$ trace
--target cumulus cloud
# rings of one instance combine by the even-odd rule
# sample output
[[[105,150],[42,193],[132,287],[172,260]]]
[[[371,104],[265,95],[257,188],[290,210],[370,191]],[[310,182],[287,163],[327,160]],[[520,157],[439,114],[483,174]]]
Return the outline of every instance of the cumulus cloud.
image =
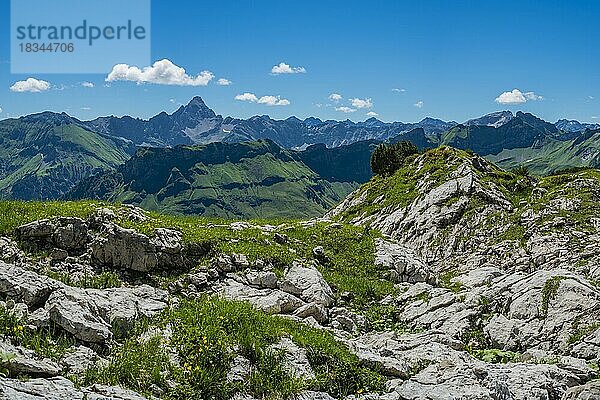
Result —
[[[0,115],[3,111],[2,107],[1,106],[0,109]]]
[[[50,83],[46,81],[33,78],[31,77],[23,81],[18,81],[13,84],[10,88],[11,91],[16,92],[31,92],[35,93],[45,91],[50,89]]]
[[[392,91],[395,92],[401,93],[406,92],[406,89],[402,88],[393,88]]]
[[[81,107],[81,110],[86,111],[92,110],[91,109],[91,107]]]
[[[176,65],[166,58],[155,62],[152,66],[148,66],[141,69],[136,66],[130,66],[126,64],[116,64],[105,80],[108,82],[119,81],[131,81],[139,84],[148,83],[166,85],[189,86],[206,86],[214,78],[214,74],[209,71],[203,71],[195,76],[191,76],[186,73],[185,69]]]
[[[91,82],[89,82],[85,81],[87,82],[82,82],[81,85],[82,86],[86,88],[93,88],[96,86]]]
[[[352,113],[357,111],[356,109],[344,106],[340,107],[336,107],[335,110],[344,113]]]
[[[373,103],[371,98],[362,99],[358,98],[352,98],[354,99],[350,99],[350,101],[353,107],[358,108],[371,108],[373,107]]]
[[[366,115],[370,117],[377,117],[379,114],[375,112],[371,111],[366,114]]]
[[[538,95],[533,92],[527,92],[523,94],[527,100],[543,100],[544,98],[542,96]]]
[[[285,99],[283,99],[279,96],[278,96],[266,95],[268,96],[263,96],[257,100],[259,104],[264,104],[270,106],[285,106],[290,104],[289,100]]]
[[[506,105],[527,103],[526,102],[531,100],[533,101],[543,100],[543,97],[532,92],[526,92],[524,93],[517,89],[516,88],[511,91],[504,92],[498,96],[495,100],[497,103]]]
[[[420,101],[417,102],[413,105],[418,108],[423,108],[424,104],[424,102],[420,100]]]
[[[233,83],[229,80],[224,78],[220,78],[219,80],[218,78],[217,84],[223,86],[227,86],[232,84]]]
[[[333,93],[329,95],[329,100],[330,100],[337,103],[338,102],[343,99],[342,95],[341,95],[337,93]]]
[[[252,93],[249,93],[247,92],[243,94],[239,94],[235,96],[235,100],[244,101],[257,102],[258,100],[257,96]]]
[[[246,92],[246,93],[236,95],[235,100],[252,102],[269,106],[286,106],[290,104],[290,101],[284,98],[281,98],[281,96],[267,95],[260,97],[260,98],[254,94]]]
[[[281,63],[272,67],[271,73],[274,74],[289,74],[306,73],[306,69],[305,68],[300,66],[298,67],[292,67],[289,65],[283,62],[281,62]]]

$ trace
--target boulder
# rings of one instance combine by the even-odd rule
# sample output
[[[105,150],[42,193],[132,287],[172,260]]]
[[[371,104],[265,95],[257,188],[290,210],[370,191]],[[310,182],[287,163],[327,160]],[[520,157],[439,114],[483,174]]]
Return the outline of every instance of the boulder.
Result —
[[[45,309],[50,320],[84,342],[105,344],[113,337],[112,329],[117,329],[122,333],[130,328],[133,322],[140,317],[150,317],[167,307],[167,296],[166,292],[145,285],[133,288],[113,288],[104,290],[64,287],[52,293],[45,305]]]
[[[7,263],[12,263],[23,258],[24,254],[19,248],[16,243],[12,239],[5,237],[0,237],[0,261],[3,261]]]
[[[59,375],[60,371],[60,367],[49,359],[38,356],[34,351],[26,349],[20,346],[15,346],[10,343],[0,339],[0,354],[9,354],[14,358],[0,366],[8,369],[11,376],[17,377],[15,376],[25,375],[35,377],[53,377]]]
[[[600,381],[596,380],[583,385],[576,386],[571,388],[566,391],[561,400],[600,400]]]
[[[55,247],[66,250],[80,250],[85,248],[89,240],[88,225],[85,221],[79,218],[69,217],[58,217],[60,218],[38,220],[19,227],[15,229],[15,233],[20,240],[29,244],[35,244],[44,248],[51,247]]]
[[[306,302],[312,302],[329,308],[334,302],[334,295],[332,290],[318,270],[313,265],[305,266],[295,261],[285,274],[283,282],[280,285],[280,289],[284,291],[299,297]]]
[[[103,359],[91,349],[85,346],[79,345],[73,349],[73,351],[69,352],[59,361],[67,373],[72,374],[83,374],[87,370],[100,363],[106,363],[106,360]]]
[[[5,400],[115,400],[148,400],[147,398],[132,391],[116,387],[101,385],[96,385],[86,388],[77,389],[71,381],[63,377],[54,377],[56,378],[44,379],[40,378],[27,380],[21,380],[0,378],[0,399]]]
[[[315,379],[315,374],[308,360],[305,350],[294,343],[290,338],[284,337],[277,343],[270,346],[270,350],[281,351],[284,353],[284,357],[283,364],[285,369],[292,375],[297,378],[301,378],[306,380]]]
[[[5,297],[27,304],[30,308],[35,308],[43,304],[53,291],[64,286],[63,284],[52,279],[24,269],[20,267],[0,261],[0,294]]]
[[[312,302],[314,303],[308,303],[300,307],[294,311],[293,315],[303,319],[307,318],[312,317],[321,324],[327,322],[328,318],[328,312],[326,308],[319,304]]]
[[[40,378],[22,381],[22,380],[0,378],[0,399],[5,400],[85,400],[85,394],[79,390],[75,388],[74,383],[63,377],[55,377],[57,378],[45,379]]]
[[[152,244],[149,237],[132,229],[126,229],[114,224],[107,225],[103,236],[98,237],[90,244],[91,251],[92,263],[118,269],[128,269],[143,272],[154,270],[158,267],[158,258],[156,246]]]
[[[234,300],[246,301],[258,308],[270,314],[286,314],[291,313],[305,304],[302,300],[290,294],[277,289],[257,289],[243,284],[232,279],[228,279],[221,285],[215,287],[215,291],[226,298]]]
[[[277,288],[278,284],[278,280],[277,276],[274,272],[270,271],[250,271],[246,274],[246,278],[251,286],[261,288],[268,288],[273,289]]]
[[[435,276],[426,264],[420,260],[413,250],[405,246],[382,239],[375,239],[376,250],[375,265],[390,272],[390,277],[395,283],[404,282],[414,283],[419,282],[435,283]]]
[[[242,382],[250,375],[251,371],[251,364],[249,360],[242,356],[238,355],[232,360],[231,367],[227,374],[226,378],[227,382]]]

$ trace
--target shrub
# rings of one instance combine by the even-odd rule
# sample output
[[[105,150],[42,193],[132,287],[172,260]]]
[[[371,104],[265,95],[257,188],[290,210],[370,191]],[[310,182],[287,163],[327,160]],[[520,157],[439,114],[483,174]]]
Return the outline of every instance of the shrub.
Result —
[[[377,175],[389,176],[393,174],[402,167],[407,157],[418,153],[418,149],[415,145],[408,141],[402,141],[391,145],[383,144],[379,145],[372,154],[370,163],[373,173]]]

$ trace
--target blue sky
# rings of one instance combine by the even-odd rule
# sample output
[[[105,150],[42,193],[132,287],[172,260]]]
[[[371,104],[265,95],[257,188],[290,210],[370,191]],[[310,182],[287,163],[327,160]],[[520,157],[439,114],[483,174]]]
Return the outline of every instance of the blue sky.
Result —
[[[386,121],[416,121],[428,116],[459,121],[502,109],[529,111],[551,122],[563,117],[600,123],[600,32],[597,27],[600,14],[600,2],[595,0],[445,1],[293,1],[247,0],[213,2],[153,0],[152,5],[152,62],[165,59],[185,70],[192,80],[203,71],[210,71],[214,77],[206,86],[182,86],[114,80],[108,86],[105,81],[111,71],[101,74],[10,74],[9,0],[0,0],[0,119],[44,110],[63,111],[83,119],[104,115],[132,115],[146,118],[164,110],[170,113],[197,94],[219,114],[243,118],[265,113],[275,118],[316,116],[325,119],[365,120],[371,112]],[[35,93],[10,91],[11,86],[30,77],[48,82],[51,88]],[[305,72],[275,75],[271,69],[282,62],[293,68],[304,68]],[[337,102],[328,99],[333,92],[342,96]],[[220,77],[231,81],[230,85],[216,84]],[[93,82],[94,88],[81,86],[83,82]],[[234,99],[245,92],[247,101]]]

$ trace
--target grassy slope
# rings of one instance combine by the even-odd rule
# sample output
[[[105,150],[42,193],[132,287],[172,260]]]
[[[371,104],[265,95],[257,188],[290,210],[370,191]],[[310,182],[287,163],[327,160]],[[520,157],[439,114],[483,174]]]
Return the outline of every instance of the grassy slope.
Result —
[[[191,301],[184,301],[180,309],[164,312],[150,321],[141,321],[138,330],[123,338],[110,357],[111,362],[106,368],[90,370],[85,377],[77,378],[79,383],[103,382],[109,384],[119,384],[148,394],[153,384],[164,390],[167,398],[205,398],[228,399],[231,394],[240,390],[252,393],[259,398],[280,398],[303,389],[322,390],[339,397],[383,389],[383,379],[377,370],[359,365],[358,359],[328,333],[279,317],[266,315],[244,303],[225,301],[211,296]],[[270,224],[276,228],[267,234],[257,228],[234,230],[229,225],[229,221],[196,217],[153,214],[145,223],[122,218],[118,222],[122,225],[152,235],[156,227],[168,227],[182,230],[185,242],[200,242],[209,244],[213,251],[205,261],[218,254],[245,253],[251,259],[271,260],[278,270],[298,258],[313,259],[312,248],[322,245],[330,262],[320,268],[324,276],[338,294],[349,290],[355,294],[352,306],[357,312],[365,314],[375,326],[384,329],[391,311],[378,305],[379,300],[396,290],[391,282],[381,279],[374,265],[374,238],[378,236],[376,232],[348,225],[325,223],[308,226],[288,220],[252,221],[261,224]],[[42,218],[61,216],[89,217],[98,206],[119,207],[99,202],[30,202],[2,201],[0,205],[0,235],[8,235],[19,225]],[[41,330],[32,334],[21,329],[23,323],[13,318],[4,318],[0,323],[0,333],[7,332],[16,342],[58,360],[72,343],[68,337],[59,337],[56,342],[52,341],[53,333]],[[281,353],[269,350],[268,346],[285,336],[290,337],[298,345],[305,348],[317,375],[315,380],[300,380],[289,375],[282,367]],[[140,341],[139,334],[151,325],[160,328],[173,326],[172,344],[181,359],[181,367],[170,364],[161,338]],[[228,383],[225,378],[229,363],[238,354],[253,361],[256,366],[250,378],[243,383]],[[282,245],[275,243],[273,237],[276,232],[287,235],[289,243]],[[179,276],[155,276],[155,284],[165,284]],[[166,377],[178,383],[174,388],[166,383]],[[169,370],[168,376],[159,372]]]
[[[322,215],[354,189],[357,184],[346,182],[329,182],[321,178],[313,171],[300,161],[291,157],[277,156],[268,152],[261,154],[249,154],[233,162],[203,162],[203,148],[188,148],[199,161],[192,166],[186,165],[182,167],[182,162],[167,155],[159,168],[171,171],[180,178],[172,180],[175,176],[157,178],[158,191],[154,188],[146,190],[136,188],[128,181],[116,187],[105,197],[110,201],[137,204],[149,210],[180,214],[199,214],[210,217],[235,218],[254,218],[271,217],[304,218]],[[140,167],[136,166],[129,179],[135,183],[143,178],[138,172]],[[137,164],[143,165],[142,156],[137,160]],[[258,142],[245,146],[261,146]]]
[[[571,167],[598,167],[600,160],[600,133],[586,140],[578,143],[574,140],[568,141],[561,141],[549,139],[545,142],[541,148],[521,148],[504,150],[498,154],[485,157],[491,161],[506,169],[510,169],[520,166],[526,166],[533,174],[542,175],[550,173],[554,171]],[[591,156],[595,153],[595,158]]]
[[[35,193],[32,197],[56,197],[58,187],[51,185],[46,186],[43,182],[48,181],[63,180],[62,186],[67,189],[66,181],[73,185],[81,178],[101,169],[106,169],[117,166],[127,160],[129,156],[121,145],[106,138],[81,128],[73,124],[55,126],[38,122],[25,122],[18,120],[5,120],[0,123],[0,156],[3,160],[2,165],[3,177],[0,181],[0,196],[7,197],[11,196],[13,186],[23,179],[37,180],[39,188],[39,193]]]

